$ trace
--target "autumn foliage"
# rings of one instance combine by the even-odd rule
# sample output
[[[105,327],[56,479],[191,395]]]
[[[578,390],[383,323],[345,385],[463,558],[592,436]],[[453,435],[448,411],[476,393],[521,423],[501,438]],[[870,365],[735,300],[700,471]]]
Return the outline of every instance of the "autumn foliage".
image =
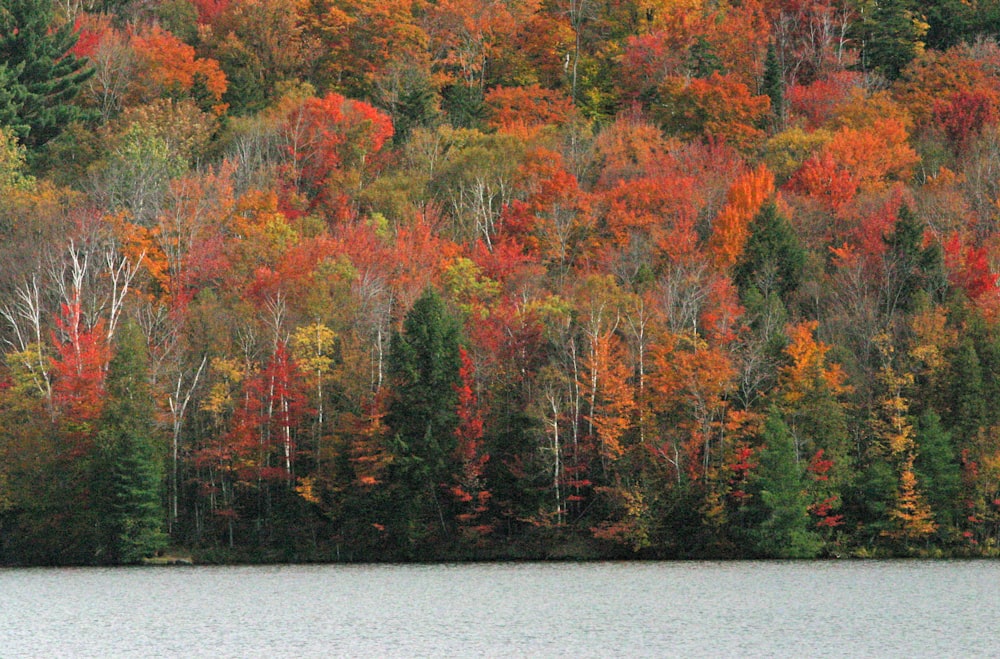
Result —
[[[1000,374],[1000,47],[979,23],[946,20],[944,4],[896,23],[893,3],[722,1],[610,3],[462,0],[147,0],[142,3],[37,1],[37,16],[0,37],[24,43],[0,58],[0,500],[0,563],[114,562],[105,537],[110,518],[220,560],[400,560],[576,557],[993,556],[1000,550]]]

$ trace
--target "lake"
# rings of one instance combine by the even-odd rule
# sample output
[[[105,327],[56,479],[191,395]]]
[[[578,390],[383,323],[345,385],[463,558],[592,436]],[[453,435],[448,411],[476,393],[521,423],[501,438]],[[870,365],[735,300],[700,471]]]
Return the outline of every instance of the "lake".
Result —
[[[559,563],[496,563],[449,565],[367,565],[29,569],[0,569],[0,656],[5,657],[511,657],[758,657],[1000,657],[1000,561],[743,562]]]

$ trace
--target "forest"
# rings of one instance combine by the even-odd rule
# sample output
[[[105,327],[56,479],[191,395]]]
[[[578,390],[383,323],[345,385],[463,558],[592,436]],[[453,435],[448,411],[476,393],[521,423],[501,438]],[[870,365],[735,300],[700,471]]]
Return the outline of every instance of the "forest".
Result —
[[[4,0],[0,19],[0,564],[125,564],[180,550],[200,561],[314,561],[992,556],[1000,554],[1000,4],[996,0]]]

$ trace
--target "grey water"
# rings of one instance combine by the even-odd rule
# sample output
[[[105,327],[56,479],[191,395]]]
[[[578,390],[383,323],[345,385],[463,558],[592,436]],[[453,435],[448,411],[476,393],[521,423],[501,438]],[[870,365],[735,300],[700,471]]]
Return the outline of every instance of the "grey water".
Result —
[[[746,562],[696,562],[498,563],[427,565],[366,565],[28,569],[0,569],[0,657],[1000,657],[1000,561]]]

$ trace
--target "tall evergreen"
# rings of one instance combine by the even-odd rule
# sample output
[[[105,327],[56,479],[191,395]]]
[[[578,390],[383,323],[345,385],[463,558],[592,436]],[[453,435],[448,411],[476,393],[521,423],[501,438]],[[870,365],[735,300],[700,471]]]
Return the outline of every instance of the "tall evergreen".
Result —
[[[776,129],[780,129],[784,123],[784,82],[780,62],[773,42],[768,45],[765,61],[762,84],[762,92],[769,97],[771,104],[771,110],[772,120]]]
[[[864,0],[859,3],[860,19],[854,23],[853,36],[861,46],[861,66],[864,70],[879,73],[890,81],[898,78],[902,70],[922,51],[928,28],[920,12],[920,4],[907,0]]]
[[[0,9],[0,66],[6,66],[6,76],[0,70],[0,123],[13,127],[23,142],[32,149],[45,144],[58,135],[68,123],[85,118],[87,112],[71,104],[82,83],[94,73],[85,58],[79,58],[70,52],[79,37],[73,30],[73,23],[54,26],[53,0],[5,0]]]
[[[914,466],[934,515],[935,520],[942,531],[953,528],[961,512],[960,499],[962,480],[960,467],[950,433],[946,432],[942,426],[940,418],[933,410],[927,410],[921,415],[917,428],[916,438],[918,450]]]
[[[753,481],[759,522],[752,533],[755,551],[763,556],[781,558],[806,558],[816,556],[821,548],[821,541],[817,533],[810,528],[811,522],[808,510],[808,501],[804,492],[804,467],[796,458],[793,438],[787,426],[776,411],[772,411],[765,422],[762,438],[764,445],[759,457],[759,466]]]
[[[457,411],[458,396],[456,387],[460,384],[459,324],[446,308],[439,294],[429,287],[421,296],[404,319],[403,331],[393,334],[388,362],[388,369],[394,392],[385,421],[393,433],[394,468],[401,488],[394,513],[407,525],[408,540],[420,539],[431,528],[444,525],[443,504],[440,497],[442,486],[449,481],[454,472],[454,455],[457,442],[455,432],[459,422]]]
[[[786,304],[789,297],[799,286],[805,262],[805,252],[790,224],[772,200],[764,204],[749,226],[750,234],[743,252],[733,272],[733,279],[744,298],[750,287],[754,287],[765,297],[775,292]]]
[[[943,252],[937,242],[924,246],[925,225],[908,206],[904,205],[899,209],[893,232],[884,238],[886,246],[886,272],[888,279],[885,289],[887,312],[912,310],[918,292],[923,291],[933,298],[939,297],[947,282],[944,272]]]
[[[971,338],[965,337],[950,357],[951,383],[947,389],[948,395],[948,413],[943,416],[957,445],[964,447],[975,441],[980,430],[986,426],[988,413],[983,369],[975,344]]]
[[[103,562],[120,563],[136,563],[166,546],[166,536],[162,530],[165,513],[162,502],[163,465],[154,441],[153,402],[147,379],[147,357],[145,339],[138,327],[130,323],[119,329],[117,350],[109,366],[107,381],[108,400],[103,413],[98,442],[99,455],[94,480],[99,499],[95,504],[102,514],[99,520],[103,530],[100,540],[99,557]]]

